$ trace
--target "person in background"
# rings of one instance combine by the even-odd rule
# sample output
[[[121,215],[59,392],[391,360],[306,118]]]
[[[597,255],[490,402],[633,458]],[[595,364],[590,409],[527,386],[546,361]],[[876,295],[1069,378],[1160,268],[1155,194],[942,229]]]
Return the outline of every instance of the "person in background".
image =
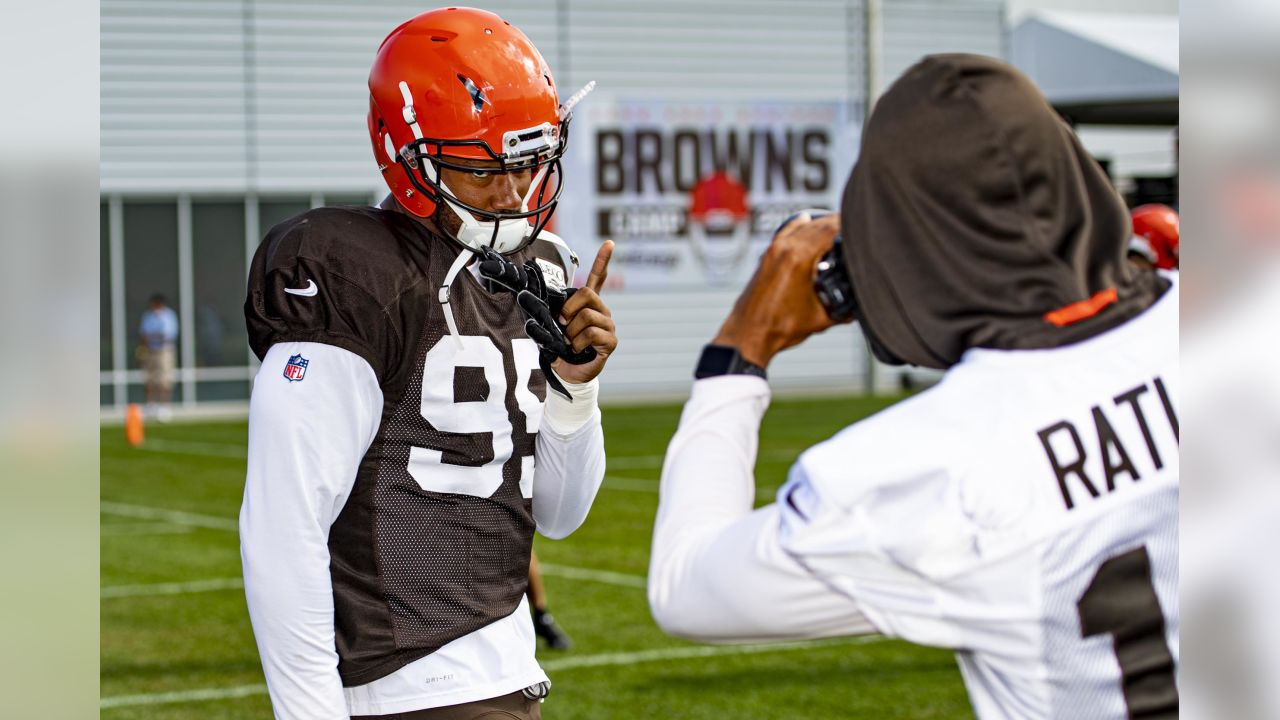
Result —
[[[544,640],[550,649],[559,650],[571,650],[572,642],[568,635],[561,629],[548,609],[548,601],[541,575],[536,553],[532,553],[529,567],[527,596],[532,610],[535,634]]]
[[[1161,204],[1145,204],[1132,209],[1133,235],[1130,240],[1128,248],[1128,259],[1139,267],[1147,269],[1171,270],[1179,270],[1179,216],[1172,208]]]
[[[176,366],[176,344],[179,328],[179,323],[176,312],[169,306],[164,295],[155,294],[150,297],[148,308],[142,315],[139,331],[140,340],[137,353],[145,374],[145,395],[147,414],[163,422],[171,417],[170,403]]]

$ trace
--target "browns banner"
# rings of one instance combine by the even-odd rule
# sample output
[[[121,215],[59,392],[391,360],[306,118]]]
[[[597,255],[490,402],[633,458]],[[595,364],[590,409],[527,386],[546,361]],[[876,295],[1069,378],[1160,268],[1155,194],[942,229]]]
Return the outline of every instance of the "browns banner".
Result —
[[[570,135],[564,195],[556,219],[557,230],[588,264],[599,244],[609,238],[617,243],[610,270],[612,290],[679,287],[740,286],[752,275],[757,259],[780,222],[795,211],[811,207],[834,208],[854,158],[858,128],[851,124],[845,103],[748,103],[628,102],[590,96],[576,109]]]

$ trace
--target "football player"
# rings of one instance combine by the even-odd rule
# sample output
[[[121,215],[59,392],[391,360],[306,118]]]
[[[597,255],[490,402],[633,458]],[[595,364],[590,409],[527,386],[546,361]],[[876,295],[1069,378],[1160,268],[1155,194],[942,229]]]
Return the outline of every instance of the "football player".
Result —
[[[251,398],[248,476],[240,520],[246,597],[276,717],[303,720],[356,717],[469,718],[488,714],[535,719],[550,683],[534,658],[536,640],[525,593],[534,531],[562,538],[582,524],[603,477],[605,461],[596,380],[617,342],[609,310],[597,294],[606,277],[611,244],[602,247],[583,288],[573,293],[564,244],[543,228],[556,204],[572,102],[562,104],[546,62],[524,34],[495,15],[465,7],[424,12],[395,29],[380,46],[371,72],[368,126],[375,158],[392,195],[378,208],[315,208],[270,230],[253,260],[245,309],[251,346],[262,361]]]
[[[1130,267],[1124,258],[1130,233],[1128,212],[1106,176],[1026,77],[997,60],[966,54],[928,57],[907,71],[877,103],[865,127],[859,159],[846,186],[840,214],[784,225],[699,365],[693,389],[665,460],[649,577],[649,602],[659,624],[670,633],[706,641],[806,638],[879,633],[955,650],[975,712],[981,718],[1174,718],[1178,712],[1178,302],[1176,279]],[[838,231],[857,320],[879,360],[946,370],[940,383],[802,452],[775,503],[753,511],[756,435],[770,396],[765,372],[775,354],[834,324],[813,288],[818,260],[832,249]]]
[[[531,558],[529,569],[527,595],[532,610],[535,633],[544,641],[551,650],[569,650],[572,646],[572,640],[559,625],[549,610],[547,594],[543,583],[536,553]]]
[[[1132,234],[1128,250],[1128,257],[1131,262],[1144,269],[1158,269],[1168,271],[1179,270],[1179,216],[1172,208],[1161,204],[1146,204],[1132,209]]]

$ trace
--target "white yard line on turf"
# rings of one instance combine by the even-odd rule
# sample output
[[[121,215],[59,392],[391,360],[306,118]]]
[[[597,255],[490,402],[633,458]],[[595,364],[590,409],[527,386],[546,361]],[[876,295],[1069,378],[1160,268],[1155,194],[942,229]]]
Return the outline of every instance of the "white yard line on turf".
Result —
[[[247,455],[247,446],[243,444],[203,442],[152,438],[144,441],[138,450],[162,453],[244,459]],[[607,459],[607,466],[612,469],[654,469],[662,467],[665,455],[615,456],[610,455]],[[795,460],[803,449],[792,449],[780,448],[761,451],[760,458],[770,461]]]
[[[664,460],[665,455],[621,456],[609,455],[606,459],[607,468],[619,470],[661,468]],[[794,461],[805,448],[779,448],[760,451],[759,457],[768,461]]]
[[[634,478],[626,478],[614,476],[606,476],[601,489],[629,492],[635,492],[655,494],[659,492],[659,481]],[[759,500],[771,501],[776,500],[777,488],[758,488],[756,495]]]
[[[541,663],[548,673],[579,668],[630,665],[646,662],[781,652],[836,646],[869,644],[886,640],[881,636],[865,636],[846,639],[802,642],[727,646],[700,646],[658,649],[620,653],[606,653],[563,658]],[[109,697],[101,699],[101,709],[147,705],[170,704],[249,697],[267,693],[265,685],[258,684],[226,688],[215,688],[186,691]]]
[[[858,645],[883,641],[885,636],[872,635],[859,637],[828,640],[781,643],[766,643],[720,646],[699,646],[657,649],[619,653],[608,653],[556,659],[540,663],[544,670],[550,672],[586,667],[630,665],[646,662],[738,655],[758,654],[820,648],[825,646]]]
[[[192,532],[193,528],[189,526],[184,526],[161,522],[144,522],[140,523],[108,523],[100,526],[100,537],[122,537],[167,534],[183,534]]]
[[[146,705],[181,703],[240,698],[266,694],[267,689],[264,683],[226,688],[214,688],[186,691],[119,696],[104,698],[100,701],[100,709]]]
[[[100,508],[102,512],[114,515],[149,520],[158,520],[177,525],[238,532],[238,522],[233,519],[131,504],[108,501],[100,501]]]
[[[138,449],[144,451],[184,455],[193,455],[237,459],[247,458],[247,446],[239,443],[218,443],[152,438],[144,441]],[[611,469],[619,470],[638,469],[657,469],[662,467],[665,455],[641,455],[637,456],[608,456],[606,465]],[[803,449],[779,448],[760,451],[760,458],[769,461],[794,461]]]
[[[244,588],[242,578],[219,578],[182,582],[154,583],[102,587],[100,597],[104,599],[174,595],[231,590]],[[646,578],[642,576],[593,569],[542,563],[541,570],[545,575],[580,581],[595,582],[636,589],[646,589]]]
[[[539,568],[544,574],[569,579],[597,582],[625,587],[644,589],[648,586],[645,576],[620,573],[616,572],[566,566],[539,562]]]
[[[184,582],[142,584],[102,587],[100,596],[102,599],[172,595],[229,590],[243,588],[243,578],[217,578],[213,579]]]
[[[628,478],[613,476],[605,476],[601,489],[615,490],[633,492],[657,493],[659,490],[659,481],[633,478]]]
[[[247,455],[247,446],[243,444],[199,442],[152,438],[145,440],[138,448],[139,450],[164,453],[245,459]]]
[[[664,459],[664,455],[650,455],[648,456],[623,456],[619,457],[609,456],[606,457],[606,466],[611,469],[639,469],[660,468]]]

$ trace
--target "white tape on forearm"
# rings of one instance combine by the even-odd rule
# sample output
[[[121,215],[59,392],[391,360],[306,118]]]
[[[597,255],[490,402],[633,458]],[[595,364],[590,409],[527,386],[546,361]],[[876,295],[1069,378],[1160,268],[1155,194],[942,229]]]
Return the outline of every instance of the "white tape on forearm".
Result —
[[[555,392],[548,392],[543,417],[543,423],[556,433],[563,436],[571,434],[589,422],[597,411],[598,379],[594,379],[586,383],[576,384],[565,381],[561,377],[561,382],[572,398],[572,402]]]

